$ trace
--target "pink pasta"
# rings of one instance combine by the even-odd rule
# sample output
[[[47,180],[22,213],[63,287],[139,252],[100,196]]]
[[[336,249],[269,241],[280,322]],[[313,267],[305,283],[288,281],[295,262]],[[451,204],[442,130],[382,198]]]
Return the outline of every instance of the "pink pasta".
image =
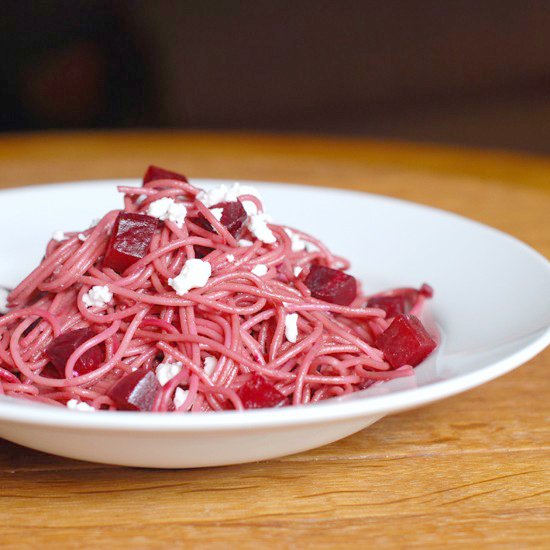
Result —
[[[350,262],[330,252],[322,242],[301,231],[270,222],[255,191],[238,186],[205,192],[191,185],[183,175],[150,166],[142,187],[119,187],[124,196],[123,209],[109,212],[90,229],[65,235],[65,240],[51,239],[41,264],[9,294],[7,313],[0,317],[0,394],[78,409],[193,412],[220,411],[307,404],[358,391],[378,382],[412,374],[413,370],[436,346],[417,318],[426,299],[432,296],[431,287],[396,289],[371,297],[365,296],[358,281],[346,272]],[[399,358],[413,358],[408,365]]]

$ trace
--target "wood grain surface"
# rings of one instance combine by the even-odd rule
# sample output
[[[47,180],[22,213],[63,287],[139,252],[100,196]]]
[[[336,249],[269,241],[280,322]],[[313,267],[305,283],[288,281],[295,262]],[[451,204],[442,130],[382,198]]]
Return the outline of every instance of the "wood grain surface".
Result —
[[[550,354],[548,349],[519,370],[479,388],[428,407],[386,418],[360,433],[317,450],[272,461],[231,467],[189,470],[151,470],[111,467],[62,459],[0,441],[0,548],[164,548],[168,547],[233,548],[369,548],[550,548]],[[0,137],[0,187],[82,179],[140,176],[148,163],[158,163],[193,176],[286,181],[356,189],[404,198],[454,211],[511,233],[550,257],[550,163],[548,159],[510,154],[339,139],[233,134],[154,132],[138,133],[43,134]]]

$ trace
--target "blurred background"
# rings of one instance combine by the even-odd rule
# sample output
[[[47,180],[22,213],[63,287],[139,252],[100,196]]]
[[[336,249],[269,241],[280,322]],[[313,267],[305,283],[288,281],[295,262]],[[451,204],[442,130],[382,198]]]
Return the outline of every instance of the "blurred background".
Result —
[[[391,139],[512,149],[550,154],[550,1],[468,0],[303,1],[153,0],[118,1],[48,0],[3,0],[0,18],[1,132],[51,129],[161,127],[298,132],[320,134],[342,134]]]

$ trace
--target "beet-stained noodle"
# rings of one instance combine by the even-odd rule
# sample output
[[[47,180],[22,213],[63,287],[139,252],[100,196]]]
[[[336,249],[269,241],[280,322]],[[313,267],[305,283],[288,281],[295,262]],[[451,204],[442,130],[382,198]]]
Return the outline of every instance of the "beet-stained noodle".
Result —
[[[110,211],[83,232],[56,233],[47,245],[43,261],[10,294],[0,319],[0,394],[81,410],[98,409],[152,411],[199,412],[307,404],[362,390],[374,383],[408,375],[436,346],[417,319],[427,298],[432,297],[431,287],[397,289],[367,297],[356,279],[347,273],[349,261],[332,253],[321,241],[297,229],[271,223],[257,192],[248,186],[222,186],[204,191],[190,184],[183,175],[150,166],[142,187],[122,186],[123,210]]]

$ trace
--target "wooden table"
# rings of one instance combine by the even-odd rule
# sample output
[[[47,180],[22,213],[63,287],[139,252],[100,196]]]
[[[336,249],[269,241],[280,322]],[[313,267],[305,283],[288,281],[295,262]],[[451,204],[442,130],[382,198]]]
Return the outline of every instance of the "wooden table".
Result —
[[[140,548],[198,545],[222,548],[268,546],[283,548],[355,546],[392,547],[462,547],[535,548],[550,547],[550,477],[549,378],[550,354],[548,350],[517,371],[470,392],[421,409],[390,417],[347,439],[307,453],[256,464],[186,471],[161,471],[102,466],[54,457],[4,442],[0,442],[0,545],[69,548],[82,546]],[[516,155],[353,140],[245,135],[161,132],[155,133],[48,134],[0,137],[0,187],[91,178],[141,176],[147,163],[155,163],[196,176],[275,180],[352,188],[400,197],[458,212],[511,233],[550,256],[550,160]]]

